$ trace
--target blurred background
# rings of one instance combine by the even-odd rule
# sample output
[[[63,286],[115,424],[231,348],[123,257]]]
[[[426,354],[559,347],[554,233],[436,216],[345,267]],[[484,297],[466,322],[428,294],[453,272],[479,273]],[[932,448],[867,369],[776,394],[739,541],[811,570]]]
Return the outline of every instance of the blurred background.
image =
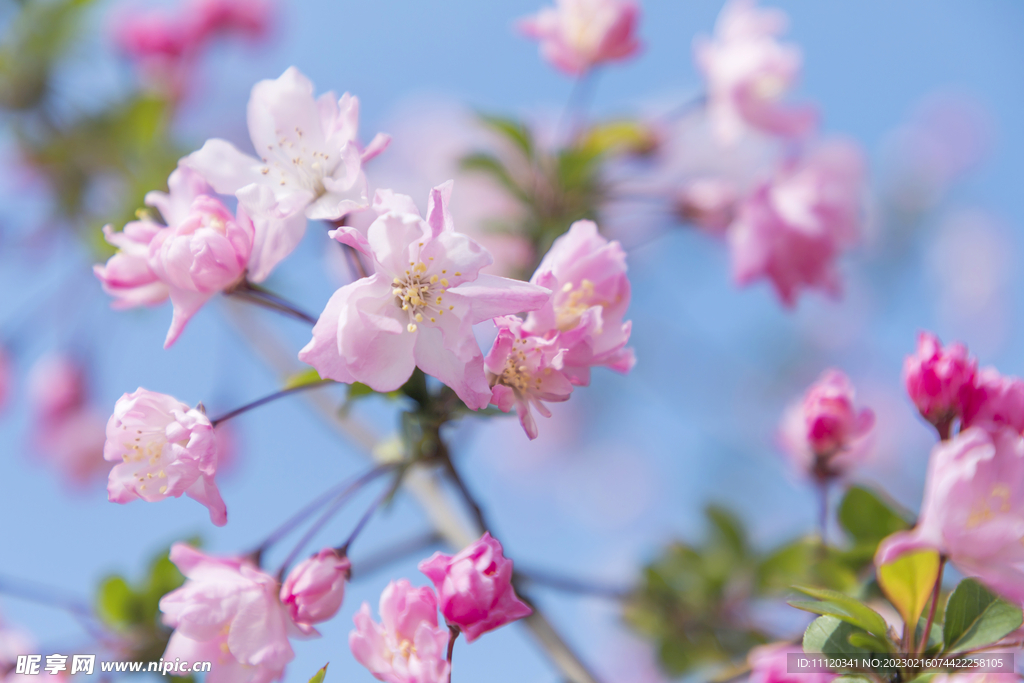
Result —
[[[872,197],[865,239],[840,265],[845,291],[838,301],[812,292],[787,311],[764,282],[741,290],[731,282],[728,254],[720,242],[655,212],[610,212],[606,230],[628,248],[636,367],[627,377],[604,371],[540,424],[541,438],[529,442],[514,417],[464,420],[453,435],[457,457],[511,558],[519,565],[627,588],[668,541],[702,539],[706,504],[724,504],[745,523],[754,546],[764,548],[814,530],[817,505],[813,489],[789,470],[775,440],[779,415],[826,367],[842,368],[879,419],[872,461],[854,477],[917,509],[933,435],[903,395],[900,370],[921,329],[967,344],[984,365],[997,365],[1004,374],[1024,374],[1021,329],[1021,179],[1024,175],[1023,7],[1018,2],[942,0],[777,1],[791,19],[788,38],[803,50],[804,73],[795,98],[819,105],[825,132],[855,139],[869,155]],[[202,507],[187,499],[121,506],[106,502],[105,475],[76,470],[47,451],[45,427],[31,409],[30,376],[40,361],[61,353],[84,368],[89,408],[102,423],[120,394],[142,386],[221,413],[277,389],[282,379],[254,347],[277,346],[293,356],[309,339],[305,325],[256,310],[256,334],[219,299],[199,313],[173,349],[162,350],[170,307],[113,312],[90,267],[107,257],[96,240],[62,228],[55,190],[17,150],[27,123],[11,108],[0,121],[0,334],[10,356],[13,380],[0,422],[5,457],[0,458],[0,576],[40,582],[91,602],[98,583],[112,572],[139,579],[151,558],[176,540],[199,535],[206,550],[227,554],[251,549],[281,521],[331,484],[365,469],[365,458],[295,396],[269,405],[229,423],[233,457],[220,482],[231,523],[214,529]],[[244,109],[253,83],[297,65],[322,91],[351,92],[361,98],[361,138],[386,130],[393,146],[367,169],[372,187],[393,187],[420,202],[450,171],[432,155],[450,149],[444,129],[477,110],[551,123],[568,100],[573,83],[540,60],[535,45],[515,34],[513,21],[538,10],[537,2],[282,0],[275,4],[268,36],[217,41],[204,52],[168,132],[178,153],[197,149],[208,137],[223,137],[249,150]],[[638,58],[595,74],[588,111],[595,116],[652,116],[699,96],[703,88],[692,58],[693,37],[711,33],[721,2],[644,0],[640,32],[645,48]],[[104,1],[83,8],[84,36],[70,44],[52,78],[58,118],[88,115],[138,89],[138,73],[112,41],[111,18],[126,5]],[[610,681],[660,681],[649,647],[625,626],[616,601],[536,588],[536,598],[585,658]],[[374,607],[384,584],[400,576],[422,585],[414,556],[352,582],[339,616],[321,626],[322,639],[298,642],[285,680],[304,681],[327,660],[332,681],[371,680],[347,650],[351,616],[365,599]],[[522,626],[512,626],[458,650],[456,680],[558,681]],[[321,232],[311,227],[302,245],[267,281],[270,288],[315,313],[349,276]],[[2,620],[33,633],[43,653],[72,651],[89,636],[66,612],[0,594]],[[428,529],[415,502],[402,496],[359,537],[352,562]],[[351,414],[384,439],[396,430],[394,407],[375,398],[354,406]],[[374,494],[368,490],[332,522],[313,544],[340,544]],[[789,609],[769,606],[761,616],[786,634],[797,635],[807,620]],[[101,186],[82,199],[83,210],[109,206]],[[474,210],[456,181],[453,216]],[[16,2],[0,8],[0,23],[15,31]],[[272,567],[288,552],[286,542],[268,560]]]

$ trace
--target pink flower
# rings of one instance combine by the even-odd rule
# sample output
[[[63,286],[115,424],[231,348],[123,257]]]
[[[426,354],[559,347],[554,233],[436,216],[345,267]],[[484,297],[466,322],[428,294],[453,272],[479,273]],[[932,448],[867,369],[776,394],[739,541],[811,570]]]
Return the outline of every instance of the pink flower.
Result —
[[[963,412],[964,405],[973,387],[977,368],[977,361],[969,357],[966,347],[957,342],[944,348],[933,333],[923,332],[919,334],[917,350],[914,355],[907,356],[904,363],[903,375],[908,394],[924,418],[935,425],[946,424]]]
[[[212,139],[186,159],[185,163],[203,175],[219,193],[236,195],[252,217],[286,218],[304,215],[308,219],[338,220],[353,211],[367,206],[366,182],[361,163],[374,157],[386,148],[390,138],[379,133],[365,150],[360,148],[357,140],[359,108],[358,99],[346,93],[337,101],[333,93],[326,93],[315,99],[313,84],[293,66],[277,79],[261,81],[254,86],[248,105],[248,124],[253,146],[261,158],[244,154],[222,139]],[[294,249],[305,230],[305,220],[287,222],[288,230],[276,236],[278,260]]]
[[[459,627],[470,643],[485,633],[532,614],[533,610],[518,598],[512,585],[513,562],[503,556],[503,549],[500,543],[486,532],[481,538],[454,556],[445,555],[439,552],[419,563],[418,567],[433,583],[439,596],[441,612],[448,624]]]
[[[206,301],[217,293],[234,285],[244,277],[253,246],[254,225],[240,206],[237,221],[218,199],[204,194],[195,198],[185,219],[155,234],[149,246],[149,264],[152,271],[162,282],[168,285],[174,312],[164,347],[169,347],[183,331],[186,323]],[[174,173],[191,172],[180,168]]]
[[[977,578],[999,593],[1017,602],[1024,602],[1024,546],[1019,542],[1024,535],[1024,439],[1012,429],[1005,428],[991,432],[972,426],[950,440],[941,442],[934,447],[930,458],[923,502],[917,524],[912,530],[891,535],[880,543],[875,559],[878,566],[891,562],[904,553],[923,548],[933,549],[947,556],[962,574]]]
[[[610,242],[599,234],[595,222],[583,220],[573,223],[568,232],[556,239],[531,279],[532,283],[552,290],[552,295],[546,304],[529,315],[523,327],[526,333],[550,338],[560,335],[557,346],[566,349],[562,369],[575,385],[589,385],[591,367],[601,365],[623,373],[628,372],[635,363],[633,350],[625,347],[631,333],[631,322],[623,320],[630,301],[630,285],[626,272],[626,254],[617,241]]]
[[[580,76],[599,64],[626,59],[634,55],[640,48],[635,32],[640,13],[639,4],[630,0],[555,0],[555,6],[542,9],[537,15],[521,20],[518,27],[526,36],[539,40],[541,55],[553,65],[572,76]]]
[[[676,195],[675,204],[676,213],[682,222],[690,223],[713,235],[723,234],[734,219],[739,198],[737,189],[734,183],[722,178],[707,177],[693,180],[684,186]]]
[[[185,494],[207,507],[212,521],[217,527],[226,524],[227,512],[214,479],[218,461],[217,441],[212,424],[202,411],[190,408],[173,397],[139,388],[136,392],[123,395],[117,402],[107,425],[103,455],[106,460],[119,463],[111,470],[108,485],[109,501],[123,504],[138,499],[153,502]]]
[[[447,205],[452,185],[448,183],[432,190],[426,219],[421,218],[410,197],[379,191],[374,205],[380,213],[364,237],[359,232],[343,228],[331,233],[336,239],[354,246],[373,259],[374,274],[341,288],[332,296],[314,328],[312,339],[298,357],[318,370],[321,376],[348,383],[359,381],[382,393],[400,388],[417,367],[451,387],[467,406],[474,410],[485,407],[492,396],[483,370],[483,357],[472,330],[472,325],[500,315],[535,309],[549,297],[548,289],[478,272],[492,262],[491,256],[473,240],[456,232]]]
[[[751,672],[747,683],[831,683],[837,676],[831,673],[788,673],[788,654],[804,654],[803,648],[799,645],[788,643],[774,643],[752,648],[747,657]]]
[[[305,560],[293,569],[285,580],[280,592],[280,600],[286,607],[292,620],[302,628],[307,627],[313,634],[312,624],[326,621],[334,616],[343,602],[346,581],[349,575],[351,564],[347,557],[340,556],[330,547]]]
[[[996,368],[988,367],[980,370],[977,374],[973,385],[968,389],[963,410],[961,429],[974,426],[980,427],[997,432],[1001,427],[1006,426],[1019,433],[1024,432],[1024,381],[1016,377],[1000,375]]]
[[[514,316],[495,318],[498,334],[484,362],[492,390],[491,403],[507,414],[514,406],[524,430],[532,441],[540,434],[530,408],[534,408],[546,418],[552,414],[544,402],[563,402],[568,400],[573,389],[573,383],[563,371],[566,350],[558,346],[559,336],[549,339],[524,333],[521,319]]]
[[[856,243],[859,237],[864,189],[864,164],[861,150],[851,143],[833,141],[822,145],[805,158],[786,165],[772,180],[757,187],[741,206],[739,215],[729,232],[734,274],[738,283],[743,286],[760,277],[769,278],[785,306],[793,306],[800,291],[805,288],[820,288],[834,295],[839,294],[840,286],[834,263],[840,252]]]
[[[758,8],[754,0],[730,0],[719,15],[713,39],[698,37],[694,45],[695,59],[707,82],[707,108],[718,138],[725,143],[735,143],[748,127],[776,135],[791,137],[804,134],[816,124],[817,116],[814,108],[786,106],[779,101],[798,79],[801,64],[799,48],[778,43],[777,36],[785,30],[787,19],[784,13],[776,9],[763,10]]]
[[[376,679],[390,683],[447,683],[450,667],[445,657],[449,634],[446,629],[438,627],[436,597],[431,587],[413,588],[407,579],[390,582],[381,595],[379,609],[382,623],[378,624],[372,621],[369,605],[365,601],[354,617],[356,628],[349,634],[349,645],[354,656]]]
[[[784,414],[780,429],[781,442],[797,469],[821,480],[840,476],[865,457],[868,434],[874,424],[874,413],[868,408],[858,410],[854,405],[855,393],[852,385],[844,373],[833,369],[825,372],[809,387],[802,400],[790,406]]]
[[[35,419],[40,422],[51,423],[84,406],[87,400],[85,388],[85,373],[81,365],[70,357],[60,353],[52,353],[44,356],[34,363],[29,373],[27,390],[29,400]]]
[[[287,635],[297,632],[278,596],[278,585],[274,579],[249,562],[240,559],[211,557],[185,544],[177,543],[171,547],[170,558],[187,579],[183,586],[163,596],[159,603],[164,623],[175,629],[164,654],[165,661],[180,657],[184,661],[205,660],[215,662],[210,674],[212,683],[266,683],[281,678],[286,664],[295,657]]]

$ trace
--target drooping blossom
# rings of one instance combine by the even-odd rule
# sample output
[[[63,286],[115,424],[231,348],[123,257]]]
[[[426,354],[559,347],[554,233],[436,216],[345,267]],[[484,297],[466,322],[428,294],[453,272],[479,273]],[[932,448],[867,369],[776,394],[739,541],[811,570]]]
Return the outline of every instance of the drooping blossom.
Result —
[[[777,37],[786,29],[787,17],[781,10],[757,8],[755,0],[730,0],[722,10],[716,23],[714,38],[698,37],[693,45],[696,61],[706,80],[708,114],[712,119],[717,137],[725,144],[735,143],[748,128],[786,137],[799,136],[809,131],[816,124],[817,116],[813,107],[788,105],[781,101],[797,80],[801,67],[801,55],[797,47],[780,43]]]
[[[31,415],[31,445],[33,452],[48,462],[52,470],[73,486],[84,487],[110,468],[103,458],[104,431],[105,420],[89,402],[84,369],[80,363],[66,354],[52,353],[42,357],[32,367],[29,373],[27,390]]]
[[[300,628],[314,632],[311,625],[331,619],[337,612],[343,602],[345,587],[350,571],[351,564],[347,557],[341,556],[333,549],[327,548],[300,563],[289,573],[282,586],[280,593],[280,599],[288,611],[291,618]]]
[[[122,504],[138,499],[154,502],[186,494],[209,509],[211,521],[219,527],[227,523],[227,511],[214,479],[218,461],[217,441],[210,419],[201,411],[187,406],[171,396],[140,388],[130,394],[124,394],[117,402],[107,425],[103,455],[106,460],[119,463],[110,471],[108,486],[108,500]]]
[[[519,28],[527,36],[540,41],[541,55],[550,63],[569,75],[580,76],[599,64],[631,58],[641,47],[635,34],[640,12],[639,4],[631,0],[555,0],[555,6],[542,8],[538,14],[520,21]]]
[[[750,667],[750,675],[747,683],[829,683],[837,677],[835,673],[825,672],[818,673],[808,672],[790,673],[788,669],[788,654],[805,654],[801,645],[790,643],[773,643],[752,648],[747,655],[747,660]]]
[[[349,645],[354,656],[376,679],[390,683],[448,683],[450,666],[446,660],[446,652],[449,636],[448,630],[437,625],[437,599],[431,587],[413,588],[407,579],[390,582],[381,595],[379,609],[381,620],[379,624],[372,620],[369,606],[365,601],[354,617],[355,629],[349,634]]]
[[[220,558],[209,556],[185,544],[177,543],[171,547],[170,559],[187,579],[184,585],[162,597],[159,603],[164,623],[174,629],[163,656],[164,660],[213,661],[209,678],[214,683],[267,683],[281,678],[286,664],[295,657],[288,639],[289,634],[300,635],[279,600],[277,581],[248,561],[235,558]]]
[[[857,242],[861,231],[864,188],[864,163],[861,151],[853,143],[832,141],[821,145],[802,159],[788,163],[770,180],[757,187],[742,204],[737,218],[729,230],[734,276],[740,285],[746,285],[759,278],[768,277],[785,306],[794,306],[800,291],[809,288],[818,288],[837,296],[841,289],[834,262],[840,253]]]
[[[1003,376],[993,366],[980,369],[976,376],[974,383],[967,392],[961,423],[961,429],[974,426],[981,427],[994,432],[1005,426],[1019,433],[1024,432],[1024,380],[1011,376]]]
[[[734,183],[723,178],[708,177],[695,179],[682,187],[676,195],[674,203],[675,213],[683,223],[690,223],[713,235],[723,234],[734,219],[739,198],[737,189]]]
[[[783,447],[796,469],[821,481],[841,476],[863,459],[867,451],[869,433],[874,424],[874,413],[868,408],[856,408],[854,389],[848,377],[839,370],[831,369],[826,371],[808,389],[802,398],[787,409],[780,424],[780,439]]]
[[[522,320],[514,316],[495,318],[498,334],[484,362],[492,390],[491,403],[506,413],[515,409],[525,432],[532,441],[540,434],[531,409],[535,409],[546,418],[552,414],[544,402],[563,402],[568,400],[573,390],[573,383],[563,371],[566,349],[559,347],[559,336],[549,339],[524,333]]]
[[[1019,542],[1024,535],[1024,438],[1013,429],[1003,428],[993,432],[972,426],[954,437],[935,446],[930,457],[923,501],[916,526],[910,531],[897,532],[882,541],[875,556],[876,566],[888,564],[904,553],[921,549],[933,549],[946,556],[962,574],[979,579],[997,593],[1017,602],[1024,602],[1024,546]]]
[[[120,49],[138,65],[147,86],[155,85],[174,100],[184,95],[195,76],[197,62],[203,51],[214,39],[234,35],[250,38],[264,37],[270,21],[271,3],[267,0],[188,0],[172,10],[165,8],[139,9],[121,9],[113,14],[113,28],[114,39]]]
[[[471,325],[501,315],[536,309],[548,298],[549,290],[530,284],[478,272],[492,261],[490,254],[471,239],[456,232],[447,205],[451,190],[451,182],[432,190],[426,219],[421,218],[410,197],[379,191],[374,204],[380,215],[364,235],[342,227],[330,234],[372,258],[374,274],[339,289],[329,301],[314,328],[312,341],[298,354],[301,360],[313,366],[321,376],[348,383],[358,381],[382,393],[400,388],[417,367],[448,385],[472,409],[484,408],[492,395],[484,374],[483,358]]]
[[[531,283],[550,289],[552,293],[546,304],[529,315],[522,328],[526,333],[547,338],[560,337],[556,345],[567,350],[562,359],[562,370],[575,385],[589,385],[591,366],[605,366],[622,373],[628,372],[636,362],[633,350],[626,347],[631,331],[631,322],[623,320],[630,301],[631,288],[626,272],[626,253],[617,241],[609,241],[600,235],[595,222],[583,220],[573,223],[568,232],[556,239],[531,279]]]
[[[191,317],[209,298],[246,278],[258,283],[268,276],[275,265],[290,252],[295,245],[283,246],[298,223],[304,224],[304,218],[254,218],[240,205],[235,217],[231,215],[200,174],[184,165],[179,165],[168,178],[169,193],[153,191],[146,194],[146,204],[158,211],[166,225],[162,225],[149,215],[127,224],[121,233],[114,232],[110,225],[103,228],[107,241],[120,249],[105,264],[94,266],[94,272],[105,290],[116,298],[112,306],[119,308],[158,304],[170,297],[175,312],[165,341],[165,348],[174,343]]]
[[[921,332],[915,353],[906,357],[903,369],[903,376],[908,395],[925,419],[935,425],[948,425],[953,419],[963,414],[965,404],[971,394],[977,371],[977,361],[969,357],[966,347],[958,342],[945,347],[933,333]]]
[[[512,585],[513,562],[504,557],[502,545],[486,531],[480,539],[452,557],[438,552],[418,564],[418,568],[434,583],[440,602],[440,610],[448,625],[458,626],[469,643],[485,633],[532,614],[533,610],[517,596]]]
[[[225,140],[212,139],[186,159],[186,164],[200,173],[220,193],[236,195],[251,216],[283,219],[303,215],[307,218],[338,221],[352,211],[368,206],[366,180],[361,165],[384,150],[390,139],[379,133],[365,149],[357,141],[359,109],[358,98],[346,93],[339,99],[330,91],[315,99],[313,83],[294,67],[290,67],[278,79],[261,81],[254,86],[248,105],[247,116],[250,136],[257,156],[246,155]],[[305,221],[288,221],[288,230],[274,236],[281,258],[295,248],[305,231]]]

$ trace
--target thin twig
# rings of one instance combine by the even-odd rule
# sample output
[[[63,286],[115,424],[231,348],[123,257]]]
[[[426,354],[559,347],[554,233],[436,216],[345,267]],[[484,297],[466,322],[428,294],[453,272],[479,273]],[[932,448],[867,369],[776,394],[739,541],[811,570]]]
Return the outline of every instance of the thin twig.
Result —
[[[456,640],[461,632],[460,628],[457,626],[448,624],[449,632],[449,636],[446,659],[449,665],[449,674],[448,681],[451,683],[452,677],[451,667],[453,656],[454,645]]]
[[[571,577],[561,576],[542,571],[531,569],[516,569],[515,574],[518,579],[528,582],[566,592],[608,598],[615,600],[624,600],[629,597],[631,592],[630,588],[605,585],[579,580]]]
[[[336,549],[339,555],[346,556],[352,544],[365,527],[369,521],[386,499],[394,494],[401,482],[401,470],[400,470],[393,484],[382,492],[374,501],[357,523],[355,527],[345,542]]]
[[[378,552],[357,563],[350,572],[350,581],[368,576],[390,565],[395,562],[415,553],[425,550],[442,543],[445,539],[436,530],[405,541]]]
[[[226,295],[236,297],[303,321],[315,326],[318,318],[304,311],[294,304],[260,286],[243,280],[240,284],[232,289],[224,291]]]
[[[931,598],[931,604],[921,644],[920,653],[923,654],[927,649],[928,641],[933,624],[938,602],[940,595],[943,573],[946,561],[945,556],[940,556],[939,566],[937,575]]]
[[[342,247],[346,255],[346,257],[350,265],[360,278],[364,278],[368,277],[367,271],[360,258],[358,251],[349,245],[345,244],[341,244]]]
[[[281,390],[244,405],[216,418],[211,420],[212,425],[215,426],[227,420],[253,409],[283,397],[299,392],[325,385],[335,383],[334,380],[326,379],[321,379],[315,381]]]

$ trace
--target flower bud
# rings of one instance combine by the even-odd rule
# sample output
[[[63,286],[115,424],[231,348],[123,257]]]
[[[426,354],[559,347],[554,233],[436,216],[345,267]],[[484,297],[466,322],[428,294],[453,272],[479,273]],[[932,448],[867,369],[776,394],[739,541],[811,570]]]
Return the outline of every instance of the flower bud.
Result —
[[[283,584],[280,593],[281,602],[287,609],[292,619],[301,627],[325,621],[333,617],[341,606],[344,597],[345,583],[349,575],[351,564],[347,557],[339,556],[334,549],[327,548],[297,565],[289,574]]]
[[[933,333],[923,332],[919,336],[916,352],[905,359],[903,373],[907,393],[924,418],[935,425],[947,423],[957,416],[963,414],[964,406],[973,385],[977,371],[977,361],[969,357],[966,347],[958,342],[945,347]]]

